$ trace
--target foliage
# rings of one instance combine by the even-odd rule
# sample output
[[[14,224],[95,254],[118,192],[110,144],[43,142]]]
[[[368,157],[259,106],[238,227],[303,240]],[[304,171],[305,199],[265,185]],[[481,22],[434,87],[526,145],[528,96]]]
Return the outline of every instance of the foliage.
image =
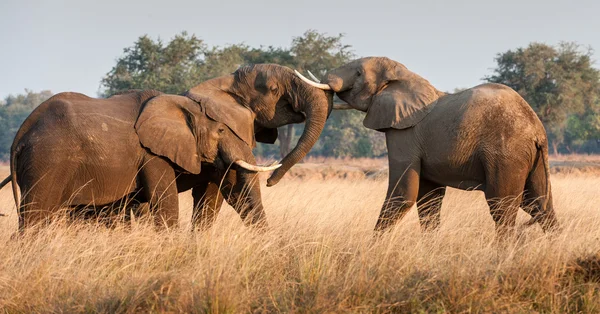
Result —
[[[563,42],[556,46],[539,43],[532,43],[526,48],[520,48],[501,53],[496,58],[497,66],[494,70],[494,74],[485,78],[489,82],[501,83],[509,86],[521,94],[537,113],[545,126],[555,153],[561,147],[569,151],[575,145],[581,145],[584,141],[593,139],[600,138],[600,128],[598,124],[600,117],[600,71],[592,66],[592,50],[583,48],[575,43],[567,43]]]
[[[206,79],[200,69],[204,62],[202,58],[207,48],[203,42],[194,35],[189,36],[184,32],[174,37],[165,47],[161,40],[154,41],[146,35],[140,37],[132,47],[124,48],[124,56],[118,59],[117,63],[107,75],[102,79],[101,84],[105,88],[104,95],[110,95],[122,91],[132,89],[156,89],[168,93],[177,93],[195,84],[198,80]]]
[[[4,100],[0,100],[0,125],[2,126],[0,129],[0,160],[8,160],[9,158],[10,150],[14,137],[22,123],[31,112],[35,108],[44,101],[52,96],[51,92],[46,90],[38,93],[26,89],[24,94],[20,94],[15,96],[11,95],[7,96]]]
[[[364,113],[353,110],[347,110],[343,111],[336,111],[332,113],[326,124],[325,129],[318,144],[313,149],[312,155],[343,157],[379,157],[384,156],[387,152],[384,135],[383,133],[368,129],[362,126],[362,121],[364,118]]]

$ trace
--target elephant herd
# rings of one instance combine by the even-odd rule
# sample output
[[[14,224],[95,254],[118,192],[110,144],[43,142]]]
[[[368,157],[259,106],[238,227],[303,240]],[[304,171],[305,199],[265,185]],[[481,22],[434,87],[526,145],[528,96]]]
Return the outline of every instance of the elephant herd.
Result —
[[[389,159],[389,187],[375,229],[381,231],[388,229],[416,203],[422,230],[435,230],[440,224],[441,199],[447,187],[484,191],[498,234],[504,234],[514,229],[518,207],[522,208],[533,217],[528,224],[539,223],[545,232],[559,228],[552,202],[548,165],[548,145],[544,127],[530,106],[513,90],[500,84],[485,84],[453,94],[440,92],[426,80],[399,63],[384,57],[370,57],[358,59],[332,70],[320,81],[311,74],[312,80],[289,68],[273,64],[245,65],[231,74],[205,81],[179,95],[171,95],[152,90],[131,90],[103,99],[91,98],[79,93],[60,93],[47,100],[34,110],[18,130],[11,148],[10,176],[0,183],[0,189],[11,181],[18,212],[20,230],[47,223],[59,209],[94,217],[106,211],[133,208],[147,202],[157,227],[174,227],[178,220],[178,193],[191,190],[193,198],[193,227],[203,229],[212,225],[224,200],[230,203],[247,225],[266,226],[257,172],[274,170],[267,182],[267,186],[275,186],[292,166],[303,159],[318,139],[332,109],[354,109],[366,112],[363,126],[385,133]],[[295,148],[277,165],[258,166],[251,151],[257,142],[275,143],[278,126],[305,122],[305,128]],[[346,104],[333,104],[334,93]]]

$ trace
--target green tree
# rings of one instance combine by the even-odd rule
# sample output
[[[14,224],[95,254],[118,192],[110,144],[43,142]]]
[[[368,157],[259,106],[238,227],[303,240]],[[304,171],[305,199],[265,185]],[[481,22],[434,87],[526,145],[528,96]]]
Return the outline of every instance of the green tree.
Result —
[[[319,33],[314,30],[308,30],[301,36],[293,38],[290,51],[294,58],[294,67],[300,71],[309,70],[314,74],[319,77],[323,76],[327,71],[340,66],[352,60],[355,56],[350,46],[342,43],[344,35],[340,34],[336,36],[328,36],[324,33]]]
[[[532,43],[526,48],[521,48],[498,54],[496,58],[497,66],[494,70],[494,74],[484,79],[490,82],[501,83],[509,86],[521,94],[532,107],[546,127],[554,154],[558,153],[559,146],[563,146],[570,150],[570,144],[597,136],[598,130],[594,123],[600,111],[600,72],[592,66],[592,50],[583,48],[575,43],[563,43],[556,46],[552,46],[540,43]]]
[[[194,85],[198,82],[207,78],[202,68],[204,64],[204,55],[207,50],[206,45],[194,35],[189,36],[185,31],[176,36],[165,46],[161,40],[154,41],[146,35],[139,38],[132,47],[124,48],[124,55],[117,60],[117,64],[110,70],[102,80],[101,84],[104,88],[103,95],[109,95],[131,89],[156,89],[168,93],[178,93]]]
[[[7,96],[4,100],[0,100],[0,125],[3,125],[0,129],[0,160],[8,160],[10,155],[10,149],[15,135],[22,123],[32,111],[44,101],[51,97],[52,93],[46,90],[38,93],[26,89],[25,94],[11,95]]]

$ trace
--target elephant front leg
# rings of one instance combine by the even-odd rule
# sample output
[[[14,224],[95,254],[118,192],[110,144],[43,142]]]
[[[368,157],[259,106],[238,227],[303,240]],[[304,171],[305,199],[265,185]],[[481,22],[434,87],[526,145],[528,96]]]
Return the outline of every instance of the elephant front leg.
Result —
[[[246,225],[257,226],[255,227],[263,228],[267,226],[266,219],[262,203],[261,196],[258,173],[241,169],[228,172],[228,184],[223,184],[221,191],[226,197],[228,202],[238,213]]]
[[[224,200],[218,185],[212,182],[207,182],[207,183],[193,188],[192,193],[194,204],[192,219],[192,226],[194,230],[200,229],[204,231],[212,227],[221,208]]]
[[[421,178],[419,183],[419,187],[417,201],[417,208],[422,231],[426,232],[433,231],[438,229],[441,221],[441,210],[442,200],[445,194],[446,187]]]
[[[152,156],[148,158],[140,172],[144,195],[149,203],[150,210],[154,215],[155,224],[157,228],[171,228],[176,226],[178,222],[179,209],[178,202],[178,195],[175,172],[171,165],[165,160],[159,157]]]
[[[390,155],[389,170],[389,183],[385,201],[382,207],[375,229],[377,231],[385,231],[396,222],[401,219],[416,202],[419,186],[420,160],[408,161],[403,161],[395,160]]]

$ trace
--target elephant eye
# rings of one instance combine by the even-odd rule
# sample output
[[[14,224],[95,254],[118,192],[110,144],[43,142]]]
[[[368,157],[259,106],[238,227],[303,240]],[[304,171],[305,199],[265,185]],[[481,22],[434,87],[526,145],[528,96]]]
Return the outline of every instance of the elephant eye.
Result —
[[[218,131],[219,134],[223,134],[225,131],[225,129],[223,128],[219,128]]]
[[[362,74],[360,70],[358,72],[357,70],[357,75],[359,78]]]
[[[269,88],[270,90],[270,91],[274,93],[277,92],[278,88],[278,87],[277,85],[273,85]]]

